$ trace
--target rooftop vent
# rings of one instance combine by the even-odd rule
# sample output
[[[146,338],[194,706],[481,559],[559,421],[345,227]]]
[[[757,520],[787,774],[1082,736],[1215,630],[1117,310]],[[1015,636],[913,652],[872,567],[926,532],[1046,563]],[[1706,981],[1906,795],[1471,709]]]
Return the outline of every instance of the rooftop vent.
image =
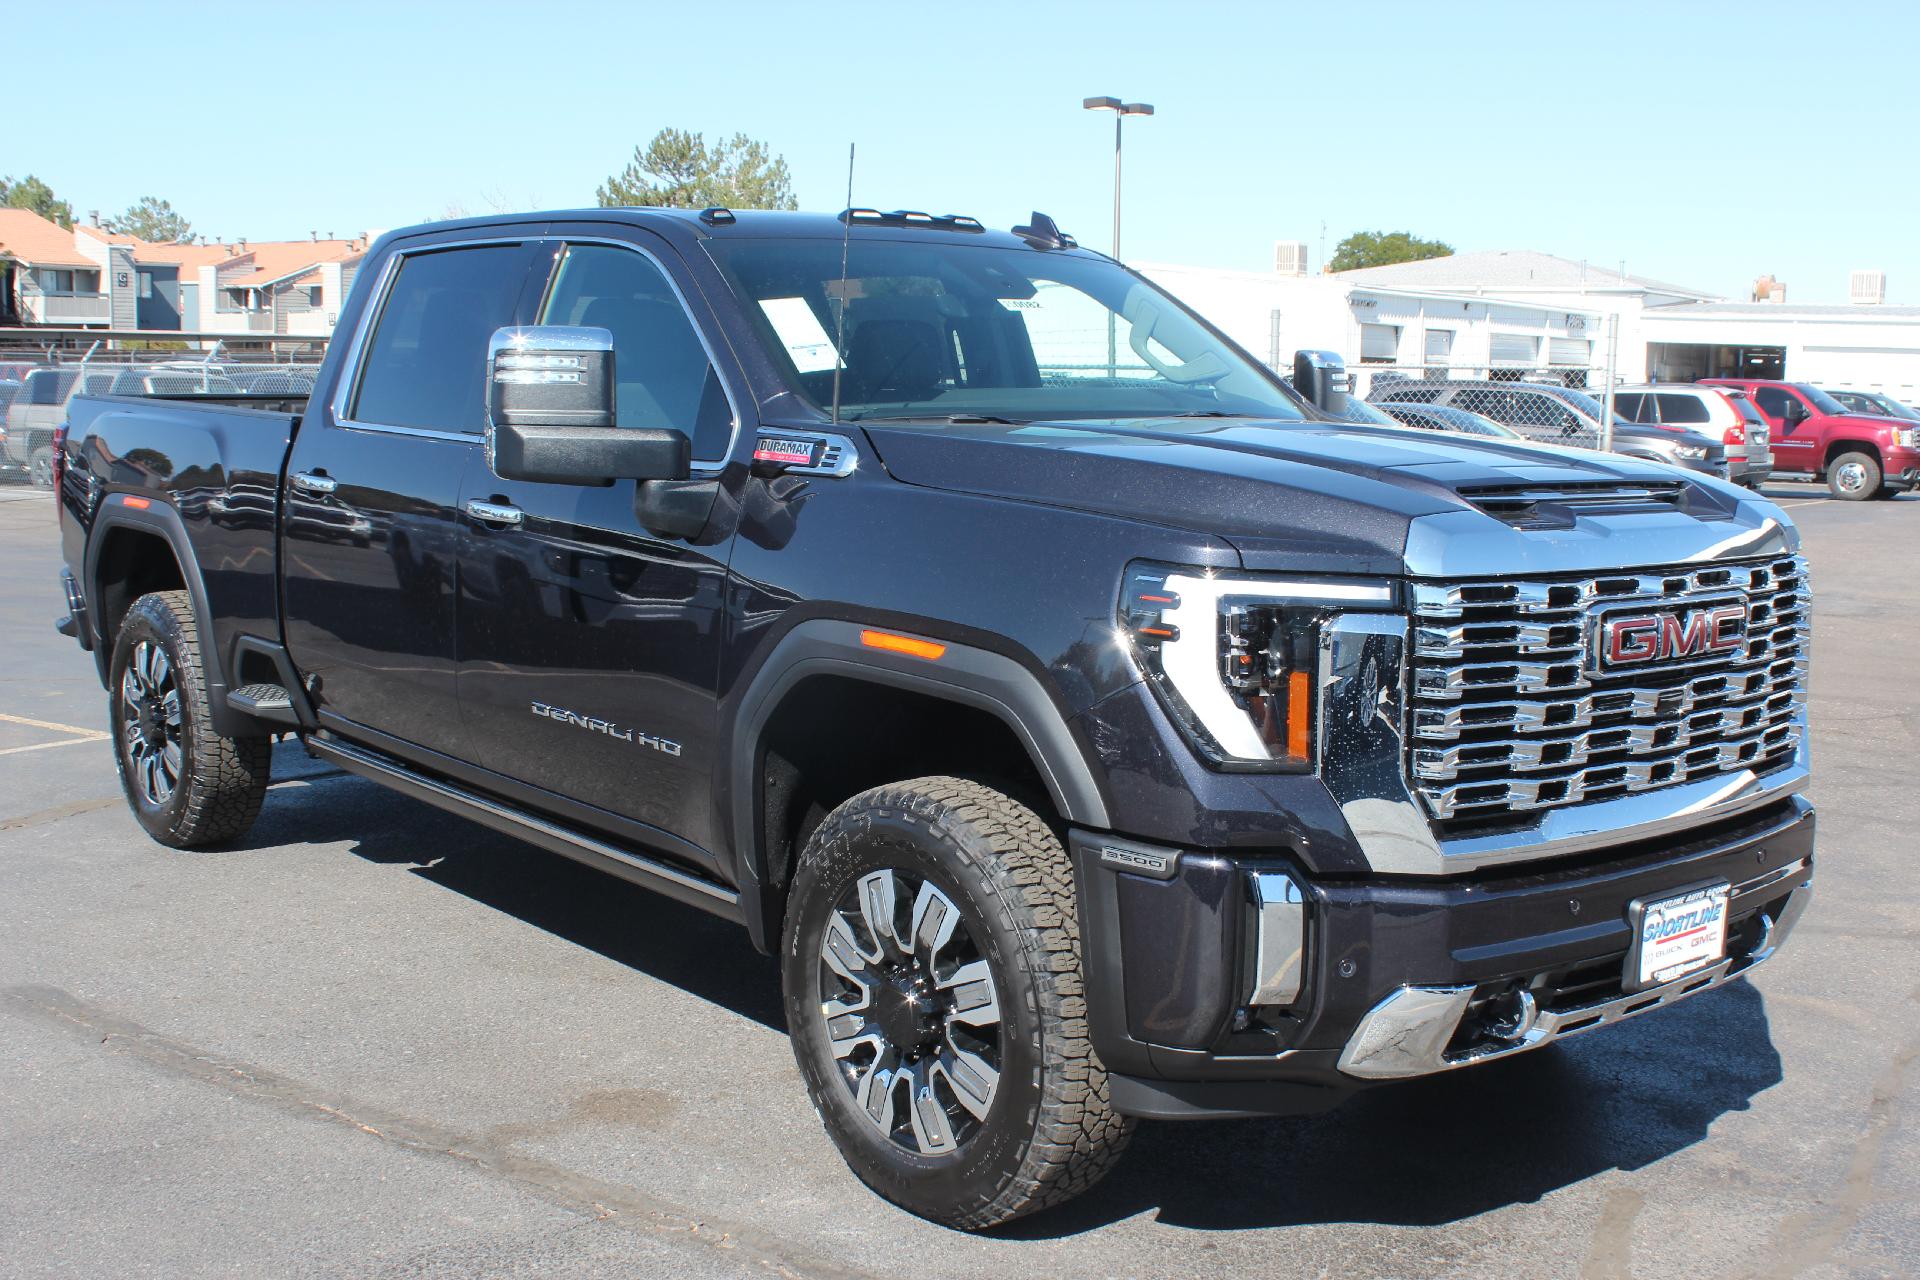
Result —
[[[1303,242],[1292,241],[1276,241],[1274,248],[1274,271],[1282,276],[1303,277],[1308,273],[1307,245]]]
[[[1855,305],[1880,305],[1886,301],[1886,273],[1881,270],[1854,270],[1850,277],[1850,302]]]

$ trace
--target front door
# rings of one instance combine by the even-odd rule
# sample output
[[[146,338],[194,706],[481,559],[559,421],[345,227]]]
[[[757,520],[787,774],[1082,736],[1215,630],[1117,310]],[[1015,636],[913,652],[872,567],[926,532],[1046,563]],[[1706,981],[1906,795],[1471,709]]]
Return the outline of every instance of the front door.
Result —
[[[641,492],[632,479],[594,487],[499,480],[481,460],[475,466],[468,496],[492,505],[468,517],[460,567],[460,701],[475,763],[546,793],[568,818],[639,839],[691,862],[712,864],[717,730],[716,690],[731,528],[721,524],[692,539],[650,531],[635,508]],[[622,229],[632,239],[618,243],[570,243],[557,258],[538,323],[606,328],[612,333],[619,428],[675,428],[692,436],[695,477],[714,484],[734,439],[737,417],[684,299],[698,295],[668,275],[670,252],[643,233]],[[508,518],[482,518],[501,507]]]
[[[1807,416],[1790,422],[1786,417],[1787,407],[1791,403],[1810,416],[1813,409],[1786,387],[1764,386],[1753,389],[1753,403],[1767,420],[1776,470],[1813,473],[1819,469],[1819,434]]]
[[[515,323],[535,250],[527,243],[403,251],[387,270],[385,294],[370,301],[370,326],[357,337],[358,360],[342,370],[343,393],[331,405],[312,404],[293,446],[282,512],[286,638],[294,663],[311,681],[316,708],[327,728],[400,754],[463,754],[454,674],[455,614],[461,484],[481,451],[487,342],[494,328]]]

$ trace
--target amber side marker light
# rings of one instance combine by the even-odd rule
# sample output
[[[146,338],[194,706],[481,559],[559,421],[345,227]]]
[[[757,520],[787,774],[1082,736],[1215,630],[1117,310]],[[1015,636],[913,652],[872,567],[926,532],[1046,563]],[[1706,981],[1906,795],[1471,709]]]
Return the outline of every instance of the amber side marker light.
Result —
[[[872,630],[862,630],[860,637],[863,645],[883,650],[901,653],[931,661],[940,659],[946,652],[945,645],[897,634]]]
[[[123,498],[123,505],[130,508],[139,509],[147,509],[150,505],[150,500],[143,497],[128,496]]]
[[[1304,762],[1310,760],[1309,737],[1310,686],[1307,672],[1293,671],[1288,678],[1287,754],[1290,759]]]

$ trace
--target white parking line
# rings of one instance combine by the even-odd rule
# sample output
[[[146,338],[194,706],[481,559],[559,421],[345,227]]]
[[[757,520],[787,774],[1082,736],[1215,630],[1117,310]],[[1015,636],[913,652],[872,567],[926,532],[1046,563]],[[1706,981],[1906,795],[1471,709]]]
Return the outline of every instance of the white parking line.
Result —
[[[106,737],[105,733],[85,728],[4,713],[0,713],[0,721],[32,727],[46,729],[84,737],[90,740],[96,740]]]
[[[70,738],[52,742],[36,744],[0,749],[0,756],[7,756],[22,753],[75,745],[89,744],[107,739],[108,735],[101,733],[92,733],[82,738]]]

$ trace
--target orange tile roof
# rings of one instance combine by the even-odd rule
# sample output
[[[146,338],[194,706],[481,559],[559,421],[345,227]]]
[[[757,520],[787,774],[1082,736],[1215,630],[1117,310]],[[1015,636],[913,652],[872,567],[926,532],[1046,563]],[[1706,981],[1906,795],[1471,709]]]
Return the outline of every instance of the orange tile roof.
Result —
[[[313,240],[307,241],[248,243],[243,255],[251,257],[254,270],[244,275],[220,281],[222,288],[254,288],[285,279],[321,263],[349,261],[362,255],[365,251],[359,240]]]
[[[0,253],[33,265],[63,267],[96,268],[100,264],[81,255],[75,247],[73,233],[29,210],[12,208],[0,208]]]

